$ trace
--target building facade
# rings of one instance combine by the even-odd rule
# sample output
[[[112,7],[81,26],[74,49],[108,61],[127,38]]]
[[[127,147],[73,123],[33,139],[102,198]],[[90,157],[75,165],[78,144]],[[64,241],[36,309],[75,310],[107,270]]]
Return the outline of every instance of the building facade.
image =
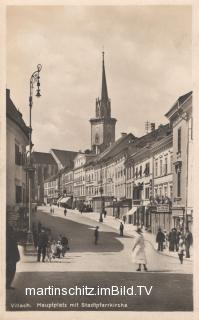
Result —
[[[6,172],[6,200],[7,222],[19,228],[25,227],[24,223],[27,217],[27,205],[28,197],[27,182],[26,161],[27,157],[26,150],[26,146],[28,145],[29,129],[26,125],[22,117],[22,115],[17,109],[10,97],[10,90],[6,89],[6,94],[6,155],[7,159]]]
[[[171,108],[166,115],[170,122],[170,124],[173,130],[173,167],[174,165],[173,174],[173,189],[172,212],[173,222],[175,227],[179,227],[184,229],[188,228],[191,229],[192,227],[193,214],[192,191],[192,182],[193,141],[193,128],[192,105],[192,91],[186,94],[178,98],[178,99]]]
[[[43,204],[46,200],[44,200],[44,181],[50,177],[54,176],[58,171],[58,166],[52,155],[49,153],[39,152],[33,151],[32,156],[33,164],[35,169],[33,187],[33,201],[39,204]]]

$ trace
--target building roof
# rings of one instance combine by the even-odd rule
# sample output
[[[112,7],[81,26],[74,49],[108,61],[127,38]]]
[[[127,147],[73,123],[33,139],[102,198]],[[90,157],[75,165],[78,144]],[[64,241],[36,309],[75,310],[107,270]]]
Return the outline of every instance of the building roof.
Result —
[[[106,149],[100,154],[97,157],[95,161],[97,163],[103,161],[105,161],[111,158],[112,158],[118,154],[123,150],[126,148],[137,139],[132,133],[128,133],[130,134],[123,135],[110,146]]]
[[[7,117],[15,123],[23,132],[26,136],[28,139],[29,133],[29,127],[27,127],[22,117],[22,115],[16,107],[10,97],[10,90],[8,89],[6,89],[6,117]]]
[[[191,96],[192,96],[193,91],[191,91],[179,97],[172,107],[169,110],[165,115],[168,119],[176,110],[177,109]]]
[[[61,150],[55,149],[51,149],[52,155],[52,156],[55,155],[55,156],[60,162],[63,168],[66,167],[73,167],[73,161],[76,156],[77,156],[78,152],[73,151]]]
[[[40,152],[34,151],[32,154],[32,156],[34,163],[38,164],[55,165],[56,165],[56,162],[51,154],[49,153]]]
[[[155,130],[141,137],[137,138],[133,145],[132,143],[129,148],[129,156],[133,156],[136,153],[141,149],[145,147],[150,146],[156,142],[160,141],[162,139],[167,136],[171,134],[171,130],[169,124],[165,124],[167,125],[161,125]]]

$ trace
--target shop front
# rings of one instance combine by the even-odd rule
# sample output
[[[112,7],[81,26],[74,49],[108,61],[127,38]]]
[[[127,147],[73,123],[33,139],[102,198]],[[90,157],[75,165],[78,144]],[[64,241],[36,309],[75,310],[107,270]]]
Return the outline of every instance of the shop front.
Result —
[[[159,228],[163,229],[161,230],[167,230],[165,231],[169,232],[173,226],[172,223],[172,213],[171,209],[169,205],[163,204],[165,205],[157,205],[152,207],[150,211],[151,211],[151,223],[150,227],[151,231],[153,234],[157,234]]]

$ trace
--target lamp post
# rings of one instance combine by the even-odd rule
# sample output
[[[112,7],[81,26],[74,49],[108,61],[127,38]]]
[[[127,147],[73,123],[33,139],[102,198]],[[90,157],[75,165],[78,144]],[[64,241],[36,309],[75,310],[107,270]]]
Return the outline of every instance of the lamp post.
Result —
[[[29,106],[29,158],[27,170],[28,172],[28,180],[29,198],[28,196],[29,202],[29,223],[28,227],[27,244],[32,245],[33,243],[33,237],[31,227],[32,206],[32,188],[31,181],[33,176],[34,170],[34,168],[32,164],[32,159],[31,159],[33,143],[32,145],[32,116],[33,96],[33,91],[35,82],[37,84],[36,97],[40,97],[41,96],[40,91],[40,72],[42,68],[42,64],[38,64],[37,66],[37,70],[31,75],[30,81],[30,85]]]

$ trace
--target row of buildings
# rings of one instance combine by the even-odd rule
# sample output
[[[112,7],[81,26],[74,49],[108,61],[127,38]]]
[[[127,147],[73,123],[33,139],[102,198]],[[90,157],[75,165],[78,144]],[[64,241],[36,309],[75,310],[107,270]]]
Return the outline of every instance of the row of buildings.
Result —
[[[174,104],[165,115],[168,123],[157,128],[153,124],[152,131],[138,138],[131,133],[121,133],[121,137],[115,141],[115,131],[116,119],[111,117],[111,101],[108,94],[103,53],[102,68],[102,82],[101,97],[96,99],[95,112],[95,117],[90,119],[91,131],[91,147],[83,152],[51,149],[49,153],[33,152],[32,157],[35,169],[32,185],[32,202],[43,204],[52,203],[82,210],[90,210],[100,212],[105,209],[107,214],[123,219],[128,223],[143,225],[156,233],[159,226],[168,230],[174,226],[187,227],[191,228],[193,216],[192,191],[193,130],[192,111],[192,91],[178,98]],[[14,118],[10,114],[10,105],[14,106],[8,94],[7,105],[7,157],[10,161],[7,167],[7,203],[9,212],[20,211],[22,207],[27,208],[27,178],[24,165],[26,157],[25,147],[28,143],[28,129],[23,121],[22,116],[16,108]],[[21,138],[16,135],[20,128]],[[11,163],[12,158],[15,162],[13,167]],[[15,157],[9,157],[15,151]],[[13,128],[17,131],[13,133]]]

